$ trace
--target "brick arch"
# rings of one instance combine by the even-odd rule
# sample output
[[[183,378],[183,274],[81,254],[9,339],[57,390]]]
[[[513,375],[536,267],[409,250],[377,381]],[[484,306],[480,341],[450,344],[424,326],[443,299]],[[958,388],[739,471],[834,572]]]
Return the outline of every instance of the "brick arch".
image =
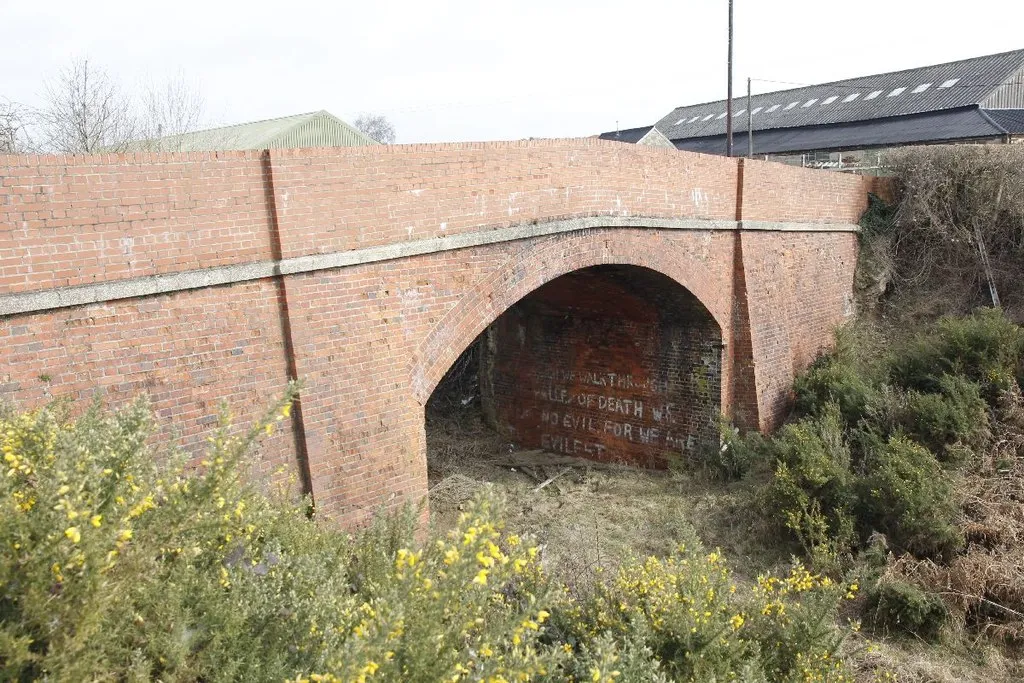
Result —
[[[723,341],[731,338],[732,268],[718,261],[719,270],[711,270],[708,261],[699,257],[694,249],[682,249],[687,238],[696,239],[696,234],[680,230],[660,249],[647,238],[656,233],[648,229],[585,229],[570,237],[546,238],[527,245],[498,268],[470,285],[465,295],[432,329],[419,346],[410,363],[411,384],[416,401],[423,406],[448,369],[479,334],[515,303],[543,285],[567,273],[598,265],[625,265],[646,268],[666,276],[693,294],[709,312],[722,332]]]

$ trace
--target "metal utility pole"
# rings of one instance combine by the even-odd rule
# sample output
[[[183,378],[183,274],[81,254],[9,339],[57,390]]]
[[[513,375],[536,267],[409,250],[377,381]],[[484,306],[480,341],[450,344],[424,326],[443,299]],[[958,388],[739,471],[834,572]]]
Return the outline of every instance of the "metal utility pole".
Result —
[[[748,158],[753,158],[754,150],[752,124],[752,118],[753,114],[752,109],[752,79],[748,76],[747,83],[747,122],[748,144]]]
[[[733,0],[729,0],[728,5],[728,49],[727,72],[727,93],[726,116],[726,131],[727,145],[726,150],[728,158],[733,156],[733,125],[732,127],[733,80]]]

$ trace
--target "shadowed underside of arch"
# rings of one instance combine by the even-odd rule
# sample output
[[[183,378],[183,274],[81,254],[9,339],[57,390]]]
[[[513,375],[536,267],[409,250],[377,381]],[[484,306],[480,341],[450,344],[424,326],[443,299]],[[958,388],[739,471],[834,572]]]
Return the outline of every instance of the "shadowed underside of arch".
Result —
[[[595,459],[629,462],[646,466],[664,466],[672,454],[687,456],[715,435],[720,414],[730,411],[732,402],[733,268],[734,237],[709,231],[667,235],[663,248],[650,248],[651,231],[640,229],[603,229],[522,245],[522,251],[472,284],[456,305],[436,324],[420,346],[410,368],[415,399],[423,406],[458,356],[479,339],[481,399],[489,422],[517,445]],[[635,233],[645,231],[647,249],[639,249]]]
[[[504,266],[484,276],[469,289],[467,294],[437,323],[421,344],[411,363],[411,384],[415,398],[421,405],[425,403],[447,370],[464,350],[493,322],[514,304],[552,280],[571,272],[594,266],[610,265],[635,266],[657,272],[689,291],[706,309],[727,339],[731,336],[733,314],[732,267],[732,236],[724,233],[692,232],[693,249],[680,249],[678,244],[666,242],[663,249],[638,249],[633,229],[584,230],[571,236],[524,245],[522,252],[509,258]],[[718,253],[711,259],[712,252],[728,252],[728,258],[723,260]]]
[[[721,328],[697,298],[667,276],[638,266],[602,265],[575,271],[554,279],[517,302],[488,327],[475,350],[480,359],[479,379],[482,404],[487,421],[517,446],[584,458],[654,467],[665,467],[672,460],[691,457],[703,448],[716,446],[721,408],[721,374],[723,350]]]

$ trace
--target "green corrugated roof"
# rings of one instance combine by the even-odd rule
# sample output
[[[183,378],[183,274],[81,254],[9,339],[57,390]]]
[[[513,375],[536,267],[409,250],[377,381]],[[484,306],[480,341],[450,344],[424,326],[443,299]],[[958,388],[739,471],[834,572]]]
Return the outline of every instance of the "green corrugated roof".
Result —
[[[159,151],[191,151],[244,150],[280,148],[354,146],[379,144],[352,126],[325,111],[313,112],[221,127],[133,143],[132,148]]]

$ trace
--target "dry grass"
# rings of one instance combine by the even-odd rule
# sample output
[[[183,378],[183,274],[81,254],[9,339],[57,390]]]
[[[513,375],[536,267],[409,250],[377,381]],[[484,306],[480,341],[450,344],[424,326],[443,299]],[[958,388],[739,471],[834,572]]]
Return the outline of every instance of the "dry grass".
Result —
[[[876,681],[878,674],[886,671],[894,673],[897,683],[990,683],[1020,681],[1023,674],[1019,662],[1007,657],[996,648],[979,642],[965,643],[945,643],[939,646],[909,641],[890,642],[871,640],[870,647],[864,639],[846,644],[858,681]]]
[[[574,588],[582,577],[593,577],[593,568],[611,569],[630,556],[666,555],[679,545],[700,542],[709,548],[721,547],[740,578],[754,578],[759,573],[789,564],[791,547],[764,541],[769,527],[751,504],[749,487],[661,471],[556,466],[540,467],[511,467],[508,463],[516,448],[484,426],[477,412],[468,409],[455,416],[435,417],[428,422],[428,467],[431,491],[430,498],[433,524],[451,527],[464,503],[483,485],[493,485],[507,501],[507,523],[516,533],[529,533],[543,545],[545,568]]]
[[[910,581],[942,597],[954,618],[953,630],[964,630],[968,638],[983,638],[1015,648],[1024,647],[1024,400],[1018,388],[1003,397],[993,425],[993,436],[976,471],[964,479],[958,492],[962,502],[963,526],[968,545],[967,551],[945,566],[906,557],[893,561],[887,569],[888,574]]]
[[[598,566],[608,571],[630,556],[664,555],[680,544],[699,542],[710,548],[721,548],[740,581],[753,581],[759,573],[784,569],[795,550],[776,537],[769,521],[759,512],[750,484],[718,482],[701,476],[676,473],[555,466],[523,468],[508,466],[517,448],[485,426],[473,405],[428,418],[428,463],[432,525],[451,527],[463,506],[482,486],[492,486],[507,500],[507,523],[513,532],[532,535],[542,545],[544,567],[574,590],[586,589]],[[1013,654],[992,644],[992,636],[1004,643],[1018,642],[1024,632],[1020,618],[1008,610],[1024,612],[1024,481],[1024,467],[1018,454],[1024,454],[1024,401],[1017,395],[1002,413],[1004,423],[993,425],[999,448],[989,451],[983,473],[964,481],[965,527],[974,546],[947,568],[925,562],[895,561],[889,570],[941,594],[966,627],[984,617],[990,626],[950,635],[937,645],[895,640],[873,640],[873,651],[866,651],[864,641],[847,644],[861,681],[874,681],[877,671],[894,671],[898,680],[916,683],[1024,681],[1024,668]]]

